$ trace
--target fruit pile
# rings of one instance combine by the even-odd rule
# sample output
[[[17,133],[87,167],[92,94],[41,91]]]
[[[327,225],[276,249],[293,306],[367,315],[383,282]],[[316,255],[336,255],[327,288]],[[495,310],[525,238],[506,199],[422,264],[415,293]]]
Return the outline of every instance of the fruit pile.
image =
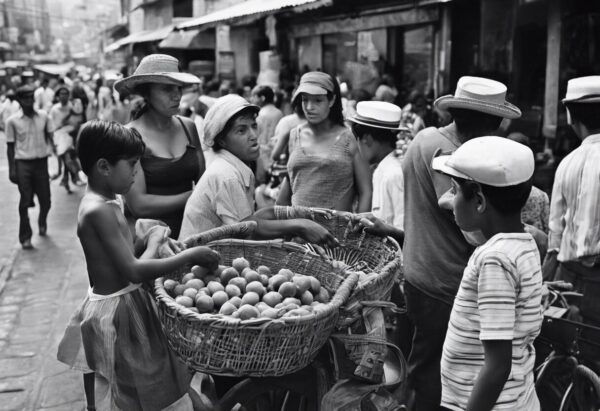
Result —
[[[164,280],[164,288],[177,303],[197,313],[216,313],[230,316],[244,320],[263,317],[272,319],[310,315],[323,309],[330,298],[328,291],[320,284],[319,280],[313,277],[294,273],[290,270],[283,268],[273,276],[269,267],[262,265],[253,270],[245,258],[240,257],[233,260],[231,267],[221,266],[213,273],[199,266],[193,266],[190,273],[185,274],[180,281],[170,279]]]

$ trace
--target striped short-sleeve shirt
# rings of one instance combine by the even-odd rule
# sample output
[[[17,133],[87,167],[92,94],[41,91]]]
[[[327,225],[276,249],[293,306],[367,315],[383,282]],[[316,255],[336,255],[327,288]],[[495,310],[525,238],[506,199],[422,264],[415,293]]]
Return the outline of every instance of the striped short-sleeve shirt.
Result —
[[[512,367],[507,381],[495,404],[494,410],[540,410],[534,387],[533,370],[535,355],[533,343],[540,331],[542,322],[541,291],[542,280],[539,254],[533,237],[527,233],[499,233],[475,250],[468,263],[455,299],[444,344],[441,365],[442,389],[442,406],[454,410],[465,410],[476,380],[485,360],[482,340],[512,340]]]

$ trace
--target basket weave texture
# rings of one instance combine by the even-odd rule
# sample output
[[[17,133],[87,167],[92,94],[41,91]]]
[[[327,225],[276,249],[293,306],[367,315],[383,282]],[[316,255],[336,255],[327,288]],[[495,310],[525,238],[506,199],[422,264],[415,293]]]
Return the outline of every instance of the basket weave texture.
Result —
[[[308,249],[333,260],[341,261],[348,265],[350,270],[362,271],[367,274],[377,273],[369,280],[358,283],[345,305],[341,307],[337,327],[341,328],[350,326],[361,318],[361,301],[386,301],[390,299],[392,289],[397,279],[403,277],[402,264],[402,253],[399,244],[390,237],[381,237],[368,233],[363,230],[355,231],[353,222],[359,220],[358,216],[350,213],[331,210],[309,208],[305,207],[281,207],[276,214],[280,218],[305,218],[310,219],[326,227],[340,242],[340,246],[336,248],[321,247],[310,244],[305,245]]]
[[[280,241],[254,241],[234,239],[224,239],[205,244],[220,253],[224,264],[231,265],[232,260],[238,257],[245,257],[252,266],[266,265],[275,273],[282,268],[287,268],[298,274],[311,275],[317,278],[330,293],[335,293],[330,301],[323,309],[306,316],[275,319],[262,318],[242,320],[218,314],[198,314],[176,303],[166,292],[163,285],[166,278],[178,279],[190,270],[188,266],[155,280],[155,290],[159,315],[170,346],[192,370],[213,374],[228,376],[247,376],[260,377],[285,375],[301,369],[310,363],[333,331],[338,315],[339,307],[346,301],[358,278],[357,273],[351,273],[345,278],[333,272],[331,263],[297,244]]]

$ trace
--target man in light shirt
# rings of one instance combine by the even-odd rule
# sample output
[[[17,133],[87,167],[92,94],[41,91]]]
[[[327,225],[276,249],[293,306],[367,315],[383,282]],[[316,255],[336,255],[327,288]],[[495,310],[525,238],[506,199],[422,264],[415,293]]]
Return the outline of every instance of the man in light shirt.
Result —
[[[365,216],[375,225],[369,229],[383,235],[391,236],[402,244],[404,235],[403,231],[404,209],[404,181],[401,163],[395,154],[397,135],[400,129],[400,120],[402,112],[399,107],[391,103],[376,101],[362,101],[357,104],[356,113],[348,118],[353,132],[358,141],[360,150],[371,166],[376,166],[373,175],[372,215]]]
[[[549,239],[548,252],[544,265],[544,274],[548,275],[558,265],[554,279],[571,282],[576,290],[584,294],[580,307],[584,322],[600,327],[600,301],[597,296],[600,292],[600,96],[600,76],[590,76],[572,79],[568,83],[566,97],[563,101],[567,108],[568,122],[582,142],[581,146],[564,158],[557,168],[551,199],[549,223]]]
[[[257,85],[252,91],[251,98],[251,102],[260,107],[256,120],[257,124],[257,136],[260,149],[260,155],[257,161],[256,177],[259,184],[266,183],[267,179],[266,174],[269,168],[271,162],[270,160],[273,144],[271,141],[275,134],[275,129],[279,120],[283,117],[283,113],[274,104],[274,93],[270,86],[262,85]]]

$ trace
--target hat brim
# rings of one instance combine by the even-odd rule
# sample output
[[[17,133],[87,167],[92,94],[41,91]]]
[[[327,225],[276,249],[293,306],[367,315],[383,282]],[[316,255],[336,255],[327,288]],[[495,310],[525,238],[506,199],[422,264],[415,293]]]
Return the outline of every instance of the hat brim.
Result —
[[[521,112],[519,108],[508,102],[504,102],[502,105],[484,102],[477,100],[458,97],[452,95],[440,96],[434,103],[434,106],[444,110],[451,108],[455,108],[471,110],[509,119],[521,118]]]
[[[390,126],[361,121],[354,116],[352,117],[347,118],[348,121],[363,125],[368,127],[372,127],[382,129],[398,131],[410,131],[410,129],[404,126],[399,125],[397,126]]]
[[[130,93],[134,91],[136,87],[142,84],[169,84],[181,86],[194,84],[198,84],[202,81],[196,76],[189,73],[183,73],[171,72],[169,73],[159,73],[147,74],[133,75],[115,82],[113,87],[117,92],[121,93],[125,91]]]
[[[449,159],[452,155],[440,155],[442,156],[435,157],[432,161],[431,165],[433,169],[439,172],[447,175],[451,177],[455,177],[468,180],[473,180],[471,177],[451,167],[446,164]]]
[[[301,83],[296,90],[293,96],[292,101],[302,93],[304,93],[312,95],[326,95],[329,91],[323,87],[314,84],[306,83]]]
[[[234,109],[222,114],[222,117],[216,118],[212,118],[211,121],[215,123],[219,123],[221,125],[218,129],[212,130],[209,134],[205,129],[202,137],[202,141],[206,147],[212,147],[214,144],[214,140],[223,130],[228,121],[236,115],[242,111],[246,109],[252,109],[256,114],[260,111],[260,107],[256,105],[251,103],[246,103],[248,104],[241,105]]]
[[[589,103],[600,103],[600,96],[598,95],[595,95],[591,96],[582,96],[575,98],[564,98],[562,101],[563,104],[572,103],[584,104]]]

